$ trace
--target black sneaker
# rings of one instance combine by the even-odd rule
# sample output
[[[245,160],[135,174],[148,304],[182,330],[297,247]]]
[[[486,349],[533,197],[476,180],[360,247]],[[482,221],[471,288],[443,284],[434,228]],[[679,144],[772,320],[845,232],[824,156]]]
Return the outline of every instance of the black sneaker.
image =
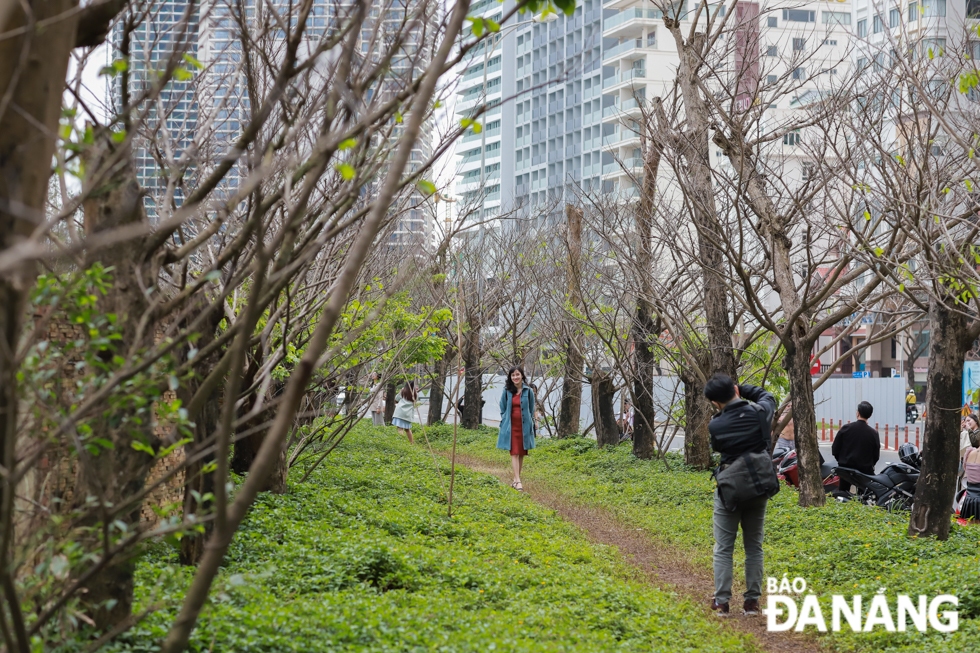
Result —
[[[730,610],[728,603],[724,603],[720,604],[713,598],[711,604],[711,608],[714,612],[716,616],[721,617],[725,617],[729,616]]]
[[[743,606],[743,611],[745,615],[757,615],[760,613],[759,600],[757,599],[745,599]]]

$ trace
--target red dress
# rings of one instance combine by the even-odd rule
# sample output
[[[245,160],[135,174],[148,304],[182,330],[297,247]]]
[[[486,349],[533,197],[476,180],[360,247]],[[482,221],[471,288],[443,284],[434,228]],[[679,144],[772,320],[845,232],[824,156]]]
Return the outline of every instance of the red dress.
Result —
[[[528,451],[524,449],[523,442],[523,428],[522,419],[521,392],[513,397],[511,411],[511,447],[510,451],[511,455],[518,455],[523,456],[528,455]]]

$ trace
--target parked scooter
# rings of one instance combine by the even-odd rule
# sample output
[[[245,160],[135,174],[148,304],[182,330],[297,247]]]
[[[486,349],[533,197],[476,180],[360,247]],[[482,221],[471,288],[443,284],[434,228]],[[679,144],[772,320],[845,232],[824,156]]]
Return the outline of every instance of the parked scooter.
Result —
[[[790,450],[782,457],[777,469],[777,477],[782,480],[786,481],[788,485],[799,488],[799,478],[797,452],[794,450]],[[825,492],[829,494],[839,491],[839,484],[840,480],[835,471],[831,466],[824,463],[821,456],[820,472]]]
[[[855,485],[857,489],[855,496],[845,492],[837,492],[833,495],[840,501],[857,500],[868,505],[881,507],[891,512],[911,510],[922,459],[916,446],[907,442],[898,449],[900,462],[887,465],[880,474],[871,475],[865,474],[855,469],[839,466],[835,470],[841,481]]]

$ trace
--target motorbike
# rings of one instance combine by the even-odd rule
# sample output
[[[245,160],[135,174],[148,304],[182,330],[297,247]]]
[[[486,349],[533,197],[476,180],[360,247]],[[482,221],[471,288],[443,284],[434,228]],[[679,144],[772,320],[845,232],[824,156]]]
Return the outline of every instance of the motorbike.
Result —
[[[795,450],[789,450],[782,456],[777,468],[777,477],[781,480],[785,480],[787,484],[793,487],[799,487],[799,479],[797,454]],[[820,471],[825,492],[831,494],[839,490],[840,479],[833,468],[825,463],[821,460]]]
[[[841,501],[856,500],[871,506],[876,506],[892,512],[911,510],[921,464],[918,448],[914,444],[905,443],[899,449],[900,462],[887,465],[880,474],[869,475],[852,468],[839,466],[834,470],[842,482],[855,485],[858,489],[855,495],[845,492],[835,492],[834,497]]]
[[[909,404],[911,405],[907,405],[906,416],[906,423],[915,423],[919,419],[919,415],[917,406]]]

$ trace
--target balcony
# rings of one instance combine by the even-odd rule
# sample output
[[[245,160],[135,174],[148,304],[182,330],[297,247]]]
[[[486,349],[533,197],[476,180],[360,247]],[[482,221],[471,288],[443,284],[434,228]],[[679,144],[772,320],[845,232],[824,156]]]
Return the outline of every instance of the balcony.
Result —
[[[604,122],[615,122],[625,114],[637,114],[640,106],[636,99],[630,98],[621,103],[610,106],[603,109],[602,116]]]
[[[489,130],[486,130],[486,135],[481,130],[481,133],[468,132],[461,140],[462,143],[468,143],[478,141],[483,141],[484,135],[487,140],[500,135],[501,131],[500,127]]]
[[[603,27],[603,37],[618,38],[641,35],[643,26],[655,26],[662,18],[662,13],[655,9],[642,9],[635,7],[624,9],[617,14],[605,20]]]
[[[646,72],[644,68],[637,68],[615,73],[614,75],[603,80],[603,90],[612,88],[622,84],[633,82],[646,82]]]
[[[602,57],[603,64],[606,64],[618,58],[636,59],[646,55],[639,49],[643,48],[643,39],[637,38],[626,41],[603,52]]]
[[[478,70],[468,73],[463,76],[461,81],[466,82],[473,79],[482,78],[484,73],[482,66]],[[490,66],[486,72],[488,75],[501,70],[501,63],[498,61],[497,63]]]
[[[622,162],[614,161],[614,162],[603,166],[602,173],[604,176],[611,175],[616,175],[628,173],[635,174],[642,171],[643,166],[643,162],[642,158],[626,158]]]

